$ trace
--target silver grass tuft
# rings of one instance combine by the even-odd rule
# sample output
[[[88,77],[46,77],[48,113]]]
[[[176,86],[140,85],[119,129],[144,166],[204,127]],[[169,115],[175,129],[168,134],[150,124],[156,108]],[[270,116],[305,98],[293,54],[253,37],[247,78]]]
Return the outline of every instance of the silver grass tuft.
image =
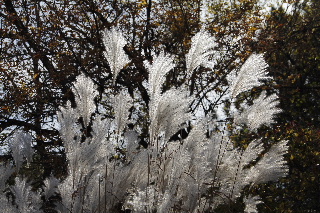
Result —
[[[77,118],[77,111],[71,107],[71,105],[70,101],[68,101],[65,107],[59,107],[60,110],[57,113],[58,121],[60,125],[60,130],[59,130],[62,140],[68,142],[68,143],[63,144],[65,145],[65,149],[68,150],[72,148],[74,143],[76,143],[75,139],[74,141],[75,133],[78,131],[79,127],[76,123],[79,118],[78,116]]]
[[[119,32],[116,28],[112,28],[112,29],[104,31],[103,34],[103,42],[106,50],[104,51],[104,55],[108,62],[112,73],[113,73],[113,85],[115,84],[117,76],[122,68],[127,65],[130,61],[123,48],[126,44],[126,41],[121,32]]]
[[[94,83],[89,77],[87,77],[83,74],[81,74],[81,75],[77,77],[76,81],[72,90],[75,96],[75,101],[77,105],[77,109],[79,117],[82,117],[84,122],[86,128],[89,124],[92,113],[94,112],[96,107],[95,104],[94,99],[98,94],[98,92]]]
[[[283,156],[288,150],[287,141],[281,141],[265,151],[261,139],[253,140],[246,149],[235,148],[228,133],[224,131],[213,131],[210,137],[206,135],[207,131],[206,122],[200,121],[193,123],[187,137],[176,141],[169,141],[170,137],[180,129],[186,121],[192,120],[188,110],[191,99],[183,89],[171,89],[163,92],[162,88],[167,73],[174,68],[173,57],[162,53],[150,64],[145,64],[149,72],[148,93],[150,98],[149,107],[149,146],[145,149],[136,149],[139,137],[139,125],[135,130],[131,129],[123,133],[124,127],[127,122],[130,98],[125,94],[121,94],[112,101],[115,114],[117,133],[110,131],[111,121],[102,115],[93,115],[96,105],[94,99],[97,94],[94,83],[82,74],[76,80],[73,89],[76,99],[76,108],[72,108],[70,102],[58,112],[58,119],[61,126],[60,132],[63,142],[68,163],[68,176],[61,183],[52,178],[45,181],[44,193],[46,200],[55,193],[56,184],[62,199],[55,209],[61,212],[114,212],[121,202],[124,208],[136,212],[212,212],[218,205],[228,203],[240,197],[244,187],[275,180],[286,175],[289,169]],[[254,130],[261,125],[273,123],[273,115],[278,112],[276,95],[267,96],[263,92],[252,106],[245,110],[234,119],[236,124],[245,123]],[[261,84],[260,80],[267,79],[265,71],[267,66],[261,55],[254,54],[245,62],[231,88],[231,94],[234,99],[239,94]],[[0,193],[0,201],[7,212],[38,212],[40,205],[40,194],[32,192],[30,184],[16,177],[16,185],[8,186],[15,198],[15,204],[10,210],[4,197]],[[200,65],[205,66],[213,55],[215,45],[208,33],[201,30],[193,39],[191,49],[187,55],[187,70],[189,74]],[[121,68],[128,62],[123,50],[124,38],[115,30],[105,31],[104,40],[106,47],[105,54],[114,75],[114,82]],[[21,152],[21,136],[17,136],[12,150],[16,166],[26,158],[30,162],[30,156]],[[122,160],[111,160],[116,158],[114,145],[122,132],[124,136],[119,141],[127,144],[127,152]],[[260,203],[260,198],[249,196],[244,199],[247,212],[256,212],[256,205]],[[6,181],[11,174],[11,165],[5,168],[1,166],[0,171],[5,172],[0,177],[3,182],[0,189],[4,189]],[[79,118],[83,118],[84,127],[92,127],[90,136],[83,137],[83,127],[79,123]],[[30,139],[22,135],[26,142]]]
[[[17,205],[18,212],[29,213],[33,213],[40,212],[41,204],[40,194],[31,190],[31,185],[25,181],[27,180],[25,179],[15,178],[15,185],[11,186],[10,187],[11,191],[14,195],[15,204]]]
[[[214,49],[217,45],[215,38],[211,36],[208,32],[203,29],[195,35],[191,40],[191,47],[189,51],[186,55],[186,57],[187,77],[189,78],[194,70],[199,66],[209,67],[210,58],[217,52]]]
[[[12,174],[14,172],[14,168],[12,166],[2,165],[0,163],[0,192],[2,192],[5,188],[5,184],[8,179]]]
[[[279,104],[278,97],[275,93],[267,97],[265,92],[264,90],[258,98],[254,100],[253,105],[244,110],[241,114],[236,114],[234,118],[234,122],[237,124],[245,123],[244,124],[248,125],[249,128],[254,131],[256,130],[264,124],[269,125],[274,122],[274,115],[281,112],[283,110],[281,110],[275,106]]]
[[[263,203],[261,200],[262,199],[258,196],[253,196],[249,195],[248,197],[244,198],[245,208],[244,212],[247,213],[258,213],[257,205]]]
[[[233,79],[232,85],[230,89],[231,93],[231,97],[234,98],[237,96],[241,93],[249,90],[255,87],[262,85],[261,80],[267,80],[272,78],[267,76],[267,74],[268,74],[266,70],[268,66],[263,57],[263,54],[252,54],[241,67],[236,79]]]
[[[151,140],[157,138],[160,134],[160,133],[164,132],[164,141],[168,141],[171,136],[175,133],[181,128],[183,123],[190,119],[190,115],[188,112],[189,106],[191,99],[187,97],[186,92],[181,90],[171,89],[160,96],[157,103],[153,103],[152,114],[150,114],[151,123],[150,128],[150,136]],[[179,99],[175,98],[179,97]]]
[[[5,195],[5,193],[1,193],[0,196],[1,211],[5,212],[6,213],[17,213],[18,211],[18,210],[13,204],[12,206],[12,202],[10,198],[9,200]]]
[[[32,138],[30,134],[22,132],[17,132],[14,136],[14,137],[10,145],[11,151],[12,149],[12,154],[17,170],[18,170],[21,168],[22,164],[24,161],[25,158],[29,164],[32,160],[32,158],[34,151],[32,147]]]
[[[75,109],[70,106],[69,102],[66,107],[61,107],[58,117],[61,127],[60,131],[63,141],[65,147],[68,164],[69,176],[59,184],[58,191],[62,198],[62,203],[58,206],[61,211],[79,212],[83,211],[87,212],[91,212],[96,204],[97,200],[92,198],[96,196],[98,190],[97,185],[99,172],[104,168],[108,157],[112,151],[112,146],[104,140],[107,137],[110,126],[110,120],[104,119],[99,115],[92,117],[95,107],[94,99],[97,94],[96,87],[90,78],[80,75],[74,85],[75,85],[73,91],[76,97],[76,102],[77,108]],[[83,118],[85,126],[92,125],[91,137],[86,137],[85,141],[81,142],[81,135],[83,134],[80,130],[82,127],[78,124],[78,120],[81,116]],[[92,124],[90,122],[92,118]]]
[[[187,96],[186,92],[176,89],[172,89],[162,94],[161,91],[161,87],[165,80],[165,75],[174,68],[173,58],[163,53],[159,53],[161,54],[155,58],[152,64],[145,63],[149,73],[149,89],[148,91],[150,96],[149,113],[151,124],[149,128],[150,134],[151,144],[155,146],[154,141],[163,131],[165,135],[164,140],[165,142],[178,130],[182,123],[186,122],[189,118],[189,114],[187,113],[189,105],[191,100]],[[171,119],[174,117],[176,119]]]
[[[248,181],[252,183],[252,184],[256,184],[265,183],[270,181],[274,181],[278,179],[287,175],[289,169],[287,163],[284,158],[284,156],[288,151],[288,147],[287,143],[288,141],[283,140],[273,145],[267,153],[259,160],[255,166],[251,167],[251,168],[247,176]]]
[[[175,67],[175,65],[173,61],[173,57],[162,52],[157,56],[155,57],[152,64],[150,64],[147,62],[145,62],[145,65],[149,72],[149,77],[148,82],[149,86],[148,87],[148,91],[150,98],[150,100],[156,103],[161,93],[161,88],[163,84],[165,81],[165,75]]]
[[[51,176],[45,180],[44,183],[44,195],[46,200],[47,200],[57,192],[59,183],[61,182],[53,176]]]

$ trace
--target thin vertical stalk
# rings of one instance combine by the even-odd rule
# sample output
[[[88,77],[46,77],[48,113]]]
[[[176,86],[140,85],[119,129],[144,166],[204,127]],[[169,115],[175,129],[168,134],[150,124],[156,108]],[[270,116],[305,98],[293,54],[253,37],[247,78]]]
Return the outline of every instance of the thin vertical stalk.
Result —
[[[105,197],[104,202],[105,202],[104,205],[104,213],[106,213],[107,198],[107,183],[108,169],[107,165],[106,163],[105,174],[105,185],[104,183],[105,186],[104,199]]]
[[[101,202],[101,197],[100,190],[101,192],[100,179],[100,175],[98,175],[98,213],[101,213],[101,208],[100,210],[101,206],[100,208]]]

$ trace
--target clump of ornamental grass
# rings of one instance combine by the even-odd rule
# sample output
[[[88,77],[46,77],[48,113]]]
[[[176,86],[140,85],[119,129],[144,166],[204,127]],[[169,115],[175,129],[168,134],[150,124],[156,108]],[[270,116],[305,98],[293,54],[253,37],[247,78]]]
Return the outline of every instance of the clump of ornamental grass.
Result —
[[[68,174],[65,179],[59,180],[52,176],[44,181],[44,187],[38,191],[32,190],[29,182],[24,177],[16,177],[13,185],[5,185],[6,181],[26,163],[31,163],[33,153],[30,134],[21,132],[17,133],[11,143],[12,156],[15,163],[0,166],[0,190],[5,193],[0,194],[1,205],[5,212],[43,212],[43,203],[58,195],[61,199],[55,203],[54,210],[58,212],[115,212],[122,209],[134,212],[213,212],[219,205],[235,201],[240,198],[245,187],[277,180],[287,174],[288,168],[283,156],[288,150],[287,141],[281,141],[272,145],[270,149],[265,150],[261,139],[252,140],[244,150],[233,146],[230,132],[221,130],[208,132],[208,121],[190,112],[190,104],[195,97],[189,95],[187,79],[185,86],[163,90],[166,77],[175,67],[175,57],[163,52],[154,56],[152,63],[147,62],[143,63],[149,74],[146,84],[149,100],[145,121],[148,125],[148,134],[145,148],[139,145],[141,130],[136,126],[127,128],[132,121],[129,111],[135,101],[125,90],[112,94],[106,94],[113,109],[112,116],[107,118],[102,114],[96,113],[97,105],[94,98],[98,95],[97,88],[91,79],[84,74],[79,75],[73,85],[76,108],[69,102],[57,112],[61,136],[67,160]],[[241,94],[261,85],[262,81],[271,80],[267,75],[267,66],[262,54],[252,54],[231,80],[227,96],[232,102]],[[279,113],[277,94],[268,95],[263,91],[252,105],[234,114],[234,126],[245,125],[253,132],[264,125],[270,125],[274,120],[275,114]],[[189,79],[193,72],[201,66],[208,68],[217,53],[215,40],[208,32],[201,30],[192,39],[192,45],[186,56],[186,75]],[[112,29],[103,32],[103,41],[106,48],[105,55],[111,70],[113,85],[115,85],[118,74],[131,61],[123,49],[126,43],[124,38],[118,30]],[[245,206],[245,212],[257,212],[257,204],[263,203],[259,196],[249,195],[243,199]],[[187,136],[178,140],[170,140],[170,138],[184,128],[191,123]],[[83,132],[90,129],[90,134]]]

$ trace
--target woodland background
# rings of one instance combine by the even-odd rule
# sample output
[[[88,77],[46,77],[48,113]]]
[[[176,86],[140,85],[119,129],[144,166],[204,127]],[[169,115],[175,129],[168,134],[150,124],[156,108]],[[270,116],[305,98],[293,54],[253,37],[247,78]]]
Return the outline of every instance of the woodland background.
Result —
[[[288,1],[267,8],[262,3],[256,0],[223,1],[177,0],[139,0],[135,1],[123,0],[77,0],[73,1],[57,0],[1,0],[0,6],[0,144],[2,148],[0,161],[6,161],[11,159],[10,153],[6,153],[7,139],[15,129],[21,129],[32,133],[36,155],[32,165],[22,171],[27,175],[34,174],[34,188],[52,173],[57,177],[63,177],[66,173],[64,152],[60,148],[61,140],[55,126],[57,108],[69,100],[73,103],[74,99],[71,89],[72,83],[81,72],[91,77],[98,86],[100,92],[104,90],[113,89],[111,75],[105,76],[100,73],[110,73],[110,69],[103,55],[104,49],[101,38],[102,30],[116,26],[123,31],[128,42],[125,49],[135,67],[128,66],[119,74],[116,89],[125,88],[132,96],[138,91],[146,105],[149,101],[147,93],[141,83],[149,76],[143,65],[144,60],[152,61],[152,55],[163,50],[177,56],[178,66],[167,79],[166,86],[170,87],[182,85],[179,79],[184,74],[185,64],[182,59],[189,48],[192,36],[204,26],[217,39],[218,47],[224,47],[227,54],[219,59],[219,63],[214,64],[214,74],[203,68],[199,69],[192,76],[192,92],[198,99],[192,106],[192,111],[201,108],[205,115],[211,115],[216,104],[205,95],[211,91],[223,94],[223,86],[227,85],[226,74],[238,67],[253,53],[263,53],[269,65],[269,73],[275,80],[276,86],[265,86],[256,90],[279,90],[280,107],[284,111],[277,116],[277,124],[268,129],[260,129],[255,133],[248,134],[245,129],[235,140],[238,146],[245,146],[253,136],[267,137],[276,140],[289,139],[289,153],[286,157],[290,168],[289,175],[279,182],[267,184],[260,187],[259,192],[265,203],[261,207],[261,212],[320,212],[320,206],[320,59],[320,2],[316,0]],[[228,207],[228,212],[236,212],[237,204]],[[247,99],[255,96],[255,90],[250,95],[241,97]],[[101,95],[95,101],[104,103]],[[214,79],[219,79],[219,84],[213,84]],[[200,75],[204,80],[198,81]],[[228,103],[225,103],[227,112]],[[143,137],[141,143],[143,147]]]

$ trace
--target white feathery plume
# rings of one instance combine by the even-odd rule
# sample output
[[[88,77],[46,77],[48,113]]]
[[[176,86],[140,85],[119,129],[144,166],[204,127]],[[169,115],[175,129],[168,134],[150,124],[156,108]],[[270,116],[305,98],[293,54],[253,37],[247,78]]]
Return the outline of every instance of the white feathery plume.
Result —
[[[55,194],[57,192],[59,183],[61,182],[53,176],[52,175],[44,181],[44,195],[46,200],[50,200],[48,199]]]
[[[76,105],[75,109],[71,107],[69,101],[66,107],[61,107],[58,115],[58,119],[61,125],[60,133],[62,137],[66,152],[68,162],[69,176],[63,182],[59,184],[58,189],[63,199],[60,206],[63,212],[68,208],[72,212],[79,212],[83,209],[86,209],[93,205],[92,199],[86,199],[84,204],[82,200],[85,193],[89,196],[96,191],[95,189],[90,191],[84,191],[87,187],[92,189],[91,182],[94,181],[95,173],[105,165],[106,157],[113,151],[107,146],[105,138],[110,128],[110,121],[98,115],[92,120],[92,137],[86,137],[84,142],[80,142],[81,136],[82,133],[78,130],[82,128],[78,124],[78,118],[82,117],[85,126],[90,125],[91,118],[96,106],[94,100],[97,94],[96,87],[91,79],[82,75],[79,76],[74,84],[73,91],[75,95]],[[96,187],[96,182],[92,185]]]
[[[8,199],[6,195],[4,194],[6,193],[0,193],[0,197],[1,211],[2,211],[6,213],[17,213],[17,211],[18,211],[16,207],[12,205],[12,203],[11,199]]]
[[[258,161],[256,165],[251,167],[247,175],[247,181],[252,183],[253,184],[265,183],[270,181],[274,181],[278,179],[287,175],[288,171],[288,167],[287,163],[284,159],[284,155],[288,152],[288,147],[287,143],[288,141],[283,140],[273,145],[267,153]]]
[[[163,84],[165,81],[165,75],[175,67],[175,65],[173,61],[173,57],[169,55],[165,55],[162,51],[153,61],[152,65],[145,61],[145,65],[149,72],[149,77],[148,82],[149,86],[148,87],[148,91],[150,98],[151,101],[157,102],[157,100],[156,100],[161,93],[161,88]]]
[[[189,105],[191,101],[186,92],[181,90],[175,89],[171,89],[163,94],[159,100],[156,106],[155,112],[151,118],[151,123],[150,127],[151,131],[150,137],[153,138],[163,131],[164,131],[165,135],[164,140],[168,141],[171,136],[178,131],[182,124],[190,118],[190,114],[188,113]]]
[[[261,140],[254,140],[250,142],[247,148],[243,151],[239,149],[234,149],[230,151],[227,151],[226,158],[222,163],[227,165],[227,170],[230,174],[225,174],[224,178],[229,177],[229,180],[226,179],[221,183],[222,187],[226,194],[229,194],[231,199],[235,199],[241,196],[241,193],[245,186],[249,185],[251,183],[247,177],[249,171],[248,166],[252,163],[257,159],[264,149],[263,145]],[[220,174],[223,171],[219,171]],[[228,158],[231,156],[233,158]],[[230,184],[225,184],[229,182]]]
[[[28,213],[32,213],[37,212],[39,211],[41,207],[41,203],[40,194],[36,193],[31,190],[31,184],[27,183],[25,179],[21,179],[17,177],[16,179],[15,177],[15,185],[11,186],[10,187],[11,191],[14,195],[15,199],[15,203],[17,204],[18,208],[18,212]]]
[[[75,101],[77,106],[76,110],[78,111],[78,115],[83,118],[84,124],[86,128],[89,124],[92,113],[95,111],[96,106],[94,100],[94,99],[98,94],[98,92],[94,83],[89,77],[87,77],[83,74],[81,74],[81,75],[77,77],[76,81],[72,90],[75,96]]]
[[[146,63],[145,64],[149,72],[149,81],[148,79],[149,87],[148,92],[150,97],[149,112],[151,122],[150,129],[149,127],[151,142],[163,131],[167,132],[166,133],[165,138],[167,139],[174,130],[177,130],[177,123],[181,121],[185,112],[185,105],[189,103],[184,103],[183,100],[187,100],[184,93],[180,91],[176,90],[170,90],[161,95],[161,87],[165,80],[165,75],[172,70],[175,66],[173,62],[173,57],[166,55],[162,52],[155,58],[152,64]],[[177,121],[173,123],[168,122],[175,120],[168,116],[168,115],[172,116],[179,112],[182,108],[183,111],[180,111],[179,117],[176,117]],[[180,96],[179,100],[175,99]],[[173,127],[175,129],[169,129]]]
[[[242,167],[246,167],[247,166],[251,163],[258,158],[258,157],[262,152],[264,150],[263,143],[260,141],[262,140],[254,140],[250,142],[247,148],[243,151],[241,159],[241,163],[240,161]]]
[[[116,80],[117,77],[121,69],[127,65],[130,61],[123,48],[126,44],[126,41],[124,37],[121,32],[120,32],[115,28],[114,27],[109,30],[105,30],[103,33],[103,42],[106,50],[104,51],[104,55],[108,62],[112,73],[113,73],[113,85],[115,84]]]
[[[13,167],[12,166],[8,167],[10,166],[5,166],[0,164],[0,192],[2,192],[5,188],[5,184],[8,179],[12,174],[14,171]]]
[[[74,140],[75,135],[79,128],[76,124],[77,120],[79,119],[77,114],[77,110],[72,108],[71,105],[70,101],[68,101],[65,107],[59,107],[60,111],[57,112],[58,121],[60,125],[60,129],[59,131],[66,150],[67,152],[77,145],[76,142],[78,141]]]
[[[186,55],[186,64],[188,75],[189,78],[190,76],[195,69],[199,66],[209,67],[210,57],[214,55],[216,52],[214,49],[217,45],[215,38],[211,36],[208,32],[203,29],[201,29],[196,35],[192,37],[191,42],[191,47],[189,51]]]
[[[254,196],[250,195],[249,196],[244,198],[245,209],[244,210],[245,213],[258,213],[257,205],[263,203],[261,200],[262,199],[258,196]]]
[[[234,98],[240,94],[241,93],[249,90],[255,87],[262,85],[261,80],[267,80],[272,78],[267,76],[267,74],[268,74],[266,70],[268,66],[263,57],[263,54],[252,54],[241,67],[236,79],[232,79],[233,81],[232,86],[231,84],[230,90],[232,98]]]
[[[80,193],[83,186],[76,185],[78,186],[73,188],[71,178],[67,177],[67,179],[58,186],[59,190],[59,193],[61,197],[61,202],[57,204],[57,206],[55,209],[59,212],[67,212],[74,213],[81,212],[81,207],[82,205]]]
[[[24,163],[24,158],[26,159],[29,164],[32,160],[32,158],[34,151],[31,145],[32,143],[32,138],[30,134],[22,132],[18,132],[16,133],[15,133],[14,137],[10,145],[12,151],[12,155],[14,159],[17,170],[19,170],[22,165],[23,161]]]
[[[258,129],[260,126],[264,124],[269,125],[274,122],[274,115],[281,112],[283,110],[281,110],[275,106],[279,104],[278,97],[275,93],[267,97],[266,93],[267,92],[263,91],[258,98],[253,101],[253,105],[244,110],[243,112],[239,114],[235,114],[234,120],[235,124],[239,124],[243,123],[247,125],[250,129],[254,131]]]

